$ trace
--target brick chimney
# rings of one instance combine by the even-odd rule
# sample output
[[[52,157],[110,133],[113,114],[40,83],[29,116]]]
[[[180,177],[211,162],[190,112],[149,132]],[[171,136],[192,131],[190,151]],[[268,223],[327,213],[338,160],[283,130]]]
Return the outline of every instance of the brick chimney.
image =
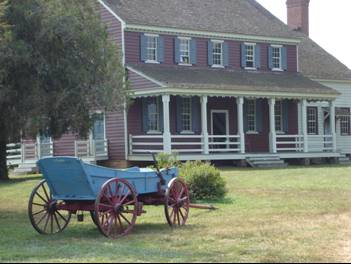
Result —
[[[291,29],[302,32],[303,33],[307,35],[309,35],[309,6],[310,0],[287,0],[287,9],[288,25]]]

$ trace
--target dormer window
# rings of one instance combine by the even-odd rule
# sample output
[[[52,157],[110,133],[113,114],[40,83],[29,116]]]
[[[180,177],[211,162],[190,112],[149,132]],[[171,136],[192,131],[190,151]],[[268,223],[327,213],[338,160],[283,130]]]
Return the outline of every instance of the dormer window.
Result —
[[[147,41],[147,61],[145,62],[157,62],[158,60],[157,55],[158,43],[158,36],[150,35],[146,35]]]

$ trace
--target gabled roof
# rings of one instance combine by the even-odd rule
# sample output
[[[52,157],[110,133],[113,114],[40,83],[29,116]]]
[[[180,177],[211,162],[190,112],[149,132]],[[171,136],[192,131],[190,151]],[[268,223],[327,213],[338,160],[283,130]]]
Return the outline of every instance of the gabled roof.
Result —
[[[347,80],[351,80],[351,70],[305,35],[301,33],[290,30],[288,26],[272,14],[266,9],[254,0],[103,0],[105,4],[109,7],[128,24],[162,27],[185,30],[194,30],[214,33],[233,34],[252,36],[258,36],[276,38],[298,39],[302,41],[299,45],[299,70],[306,76],[316,79]]]
[[[128,65],[130,69],[149,77],[162,83],[165,88],[185,89],[191,92],[204,90],[208,90],[217,92],[221,91],[251,93],[262,95],[271,94],[285,94],[290,95],[286,97],[298,98],[307,96],[312,99],[327,98],[334,98],[340,94],[334,90],[303,76],[302,74],[296,73],[254,72],[246,71],[231,71],[220,69],[194,68],[189,67],[146,64],[140,64],[138,65]]]
[[[271,37],[292,38],[287,25],[277,19],[254,0],[103,0],[106,4],[128,24],[163,27],[202,31],[224,33],[262,36]]]

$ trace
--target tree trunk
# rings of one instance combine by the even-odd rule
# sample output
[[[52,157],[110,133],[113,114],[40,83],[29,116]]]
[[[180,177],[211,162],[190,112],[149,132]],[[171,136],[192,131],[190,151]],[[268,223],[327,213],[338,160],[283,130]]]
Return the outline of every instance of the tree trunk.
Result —
[[[2,135],[0,135],[0,181],[4,181],[9,180],[8,174],[7,161],[7,154],[6,152],[7,140],[1,138],[7,138]],[[1,134],[1,130],[0,132]]]

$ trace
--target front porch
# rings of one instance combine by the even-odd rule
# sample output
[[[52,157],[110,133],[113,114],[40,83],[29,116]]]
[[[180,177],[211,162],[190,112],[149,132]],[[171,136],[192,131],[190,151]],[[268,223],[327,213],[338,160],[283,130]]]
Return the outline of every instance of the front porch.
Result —
[[[328,100],[330,116],[329,121],[330,133],[321,135],[317,133],[309,133],[313,125],[308,118],[307,105],[310,100],[306,98],[301,99],[285,97],[243,96],[167,95],[136,98],[128,113],[128,161],[151,161],[150,153],[176,153],[180,160],[244,160],[254,157],[278,157],[282,159],[321,158],[336,158],[341,156],[336,147],[335,122],[335,109],[333,100]],[[189,98],[186,102],[191,102],[191,109],[182,114],[182,107],[181,98]],[[145,111],[160,109],[158,114],[149,116]],[[148,129],[151,122],[158,129],[152,130]],[[188,113],[191,120],[186,123],[186,118]],[[185,125],[189,129],[185,131],[181,127]],[[155,123],[159,122],[159,128]]]

